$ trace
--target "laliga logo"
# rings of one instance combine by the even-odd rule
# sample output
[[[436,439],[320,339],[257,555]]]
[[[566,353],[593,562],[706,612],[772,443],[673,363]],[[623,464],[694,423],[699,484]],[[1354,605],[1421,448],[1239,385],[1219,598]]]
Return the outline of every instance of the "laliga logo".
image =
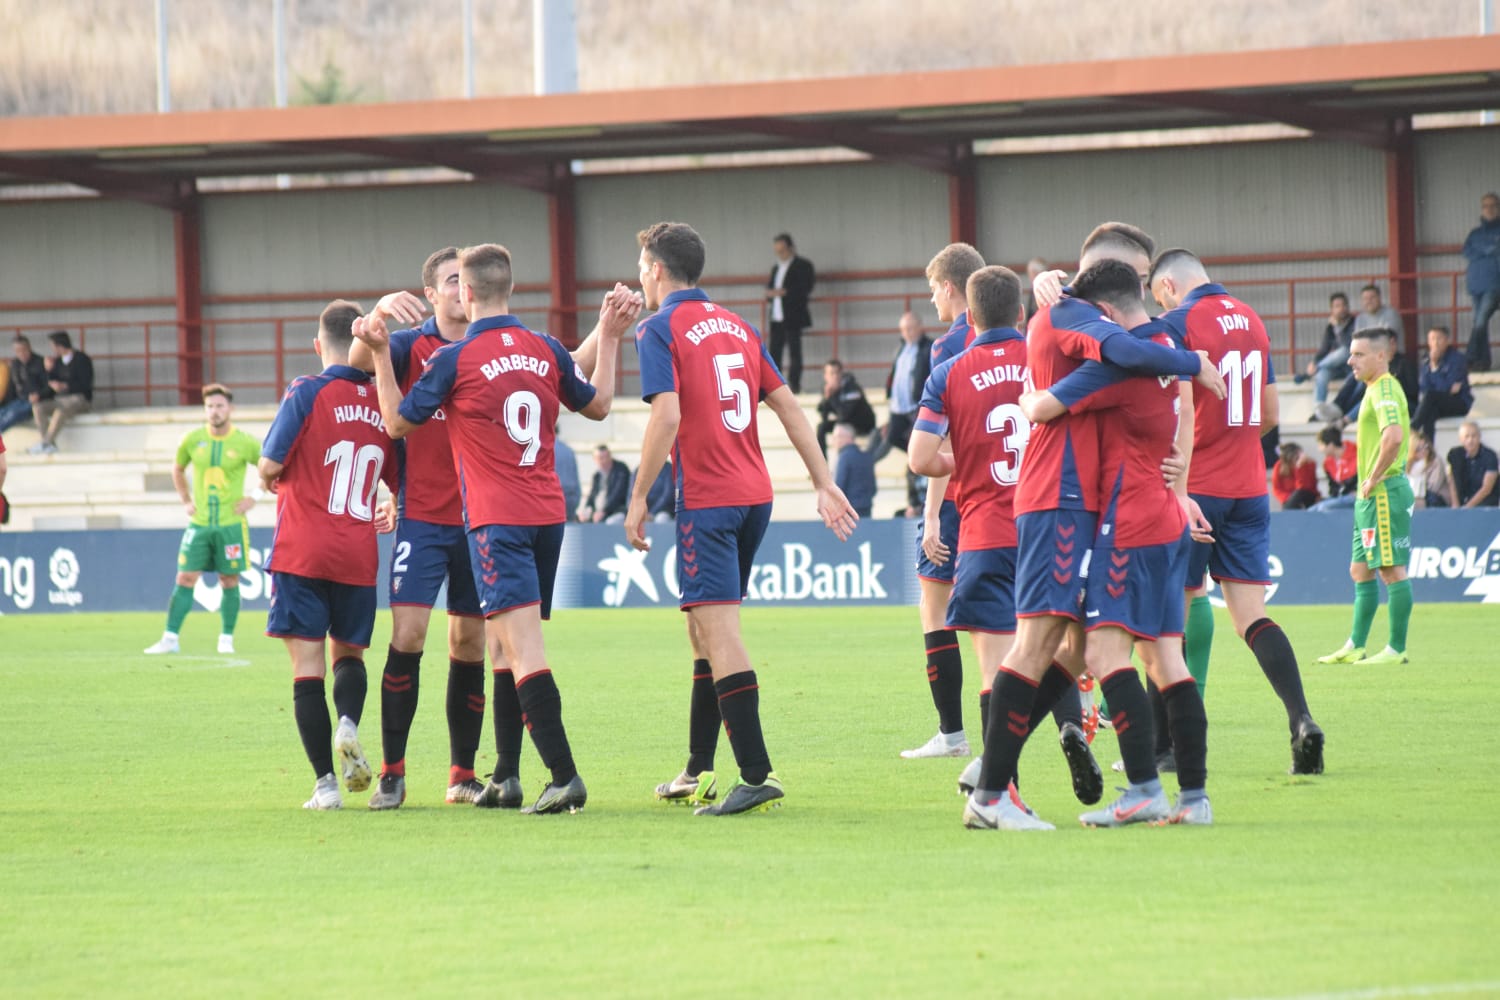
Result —
[[[74,552],[67,548],[57,548],[49,559],[49,575],[52,585],[58,589],[48,592],[49,603],[74,607],[83,602],[83,595],[72,589],[77,585],[80,575],[80,565]]]

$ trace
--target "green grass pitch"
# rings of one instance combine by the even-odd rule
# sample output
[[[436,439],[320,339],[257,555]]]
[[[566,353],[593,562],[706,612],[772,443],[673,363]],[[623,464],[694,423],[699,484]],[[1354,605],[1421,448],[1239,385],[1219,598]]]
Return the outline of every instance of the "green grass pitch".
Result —
[[[1500,618],[1492,607],[1417,604],[1413,624],[1409,668],[1305,668],[1310,702],[1329,735],[1326,776],[1289,778],[1285,715],[1222,611],[1209,687],[1211,828],[1083,829],[1049,725],[1021,762],[1028,803],[1060,828],[1050,835],[966,832],[953,782],[964,761],[901,761],[896,754],[933,731],[915,609],[749,609],[744,616],[770,751],[789,792],[783,810],[715,821],[654,802],[650,790],[683,764],[690,666],[679,612],[560,612],[546,633],[572,743],[591,798],[578,816],[528,817],[443,805],[447,763],[442,626],[433,629],[409,754],[408,803],[397,812],[368,813],[362,793],[337,814],[300,810],[313,782],[292,723],[290,672],[281,644],[258,635],[264,616],[245,615],[233,659],[211,654],[218,622],[200,611],[188,620],[180,658],[139,655],[160,632],[160,615],[96,615],[9,618],[0,655],[0,727],[6,751],[0,813],[0,993],[9,996],[315,995],[872,996],[1371,997],[1500,995],[1500,847],[1495,678]],[[1277,610],[1304,662],[1342,642],[1350,613],[1345,605]],[[379,674],[390,623],[378,621],[362,737],[373,761],[379,754]],[[529,743],[522,771],[529,801],[545,779]],[[965,647],[972,731],[977,671]],[[1095,744],[1105,768],[1117,755],[1107,732]],[[720,740],[720,773],[733,770],[727,742]],[[487,722],[480,771],[494,758]]]

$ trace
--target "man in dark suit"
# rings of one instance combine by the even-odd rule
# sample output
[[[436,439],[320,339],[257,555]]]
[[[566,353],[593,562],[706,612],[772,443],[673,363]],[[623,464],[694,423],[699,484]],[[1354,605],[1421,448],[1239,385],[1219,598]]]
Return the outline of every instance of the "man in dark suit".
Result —
[[[801,338],[804,330],[811,325],[808,302],[815,283],[815,269],[810,261],[796,254],[794,242],[789,234],[783,233],[773,238],[773,249],[777,262],[770,272],[765,295],[769,303],[770,334],[769,351],[793,393],[800,393],[803,362]],[[783,348],[788,354],[787,363],[783,365]]]

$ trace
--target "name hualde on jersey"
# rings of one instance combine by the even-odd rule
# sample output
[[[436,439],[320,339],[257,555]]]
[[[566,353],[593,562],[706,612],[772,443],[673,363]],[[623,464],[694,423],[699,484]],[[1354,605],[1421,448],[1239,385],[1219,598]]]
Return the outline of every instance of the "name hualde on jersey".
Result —
[[[368,406],[347,404],[334,406],[334,415],[336,422],[340,424],[354,422],[363,423],[379,429],[384,430],[385,426],[378,410]]]

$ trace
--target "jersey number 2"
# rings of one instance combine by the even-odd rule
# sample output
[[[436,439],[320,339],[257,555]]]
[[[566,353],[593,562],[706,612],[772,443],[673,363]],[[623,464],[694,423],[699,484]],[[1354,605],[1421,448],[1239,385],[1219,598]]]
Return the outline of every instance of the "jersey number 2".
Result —
[[[714,361],[719,399],[732,402],[732,406],[722,410],[721,415],[725,426],[732,432],[741,433],[749,427],[751,419],[751,395],[748,381],[733,374],[736,369],[743,371],[746,367],[743,353],[714,355]]]
[[[331,446],[326,453],[324,465],[334,465],[329,491],[327,509],[330,514],[339,515],[347,513],[357,521],[372,521],[375,487],[383,465],[384,449],[377,445],[368,444],[356,449],[354,441],[342,440]]]

